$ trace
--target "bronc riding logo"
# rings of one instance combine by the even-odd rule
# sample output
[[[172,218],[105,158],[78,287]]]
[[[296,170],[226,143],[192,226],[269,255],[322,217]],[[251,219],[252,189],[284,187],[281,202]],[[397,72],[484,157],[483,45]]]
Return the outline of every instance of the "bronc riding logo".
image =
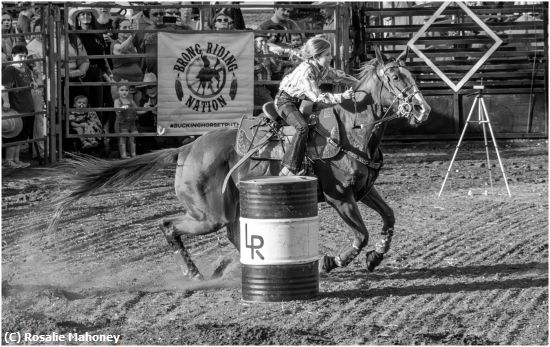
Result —
[[[230,100],[234,100],[236,96],[238,86],[235,72],[238,68],[237,61],[231,51],[222,45],[215,43],[207,42],[206,47],[203,47],[199,44],[192,45],[181,52],[173,68],[175,75],[175,92],[178,99],[181,103],[195,111],[204,113],[217,111],[225,107]]]

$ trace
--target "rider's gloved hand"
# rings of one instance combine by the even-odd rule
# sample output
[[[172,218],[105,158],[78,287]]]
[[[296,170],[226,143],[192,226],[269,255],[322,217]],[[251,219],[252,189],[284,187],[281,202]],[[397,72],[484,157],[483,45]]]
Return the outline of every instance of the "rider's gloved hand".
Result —
[[[350,99],[354,98],[355,94],[352,88],[349,88],[349,89],[342,93],[342,98],[345,99]]]

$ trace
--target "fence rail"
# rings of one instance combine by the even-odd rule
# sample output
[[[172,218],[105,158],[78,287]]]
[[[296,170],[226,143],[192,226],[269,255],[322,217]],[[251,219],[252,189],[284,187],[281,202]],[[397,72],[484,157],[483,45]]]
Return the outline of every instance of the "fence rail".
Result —
[[[389,139],[444,139],[457,138],[471,102],[469,95],[474,85],[483,84],[486,88],[489,109],[496,113],[495,133],[500,137],[547,137],[548,133],[548,2],[535,5],[514,5],[506,2],[501,6],[473,6],[469,8],[502,39],[503,43],[460,90],[455,92],[423,61],[412,52],[407,60],[407,67],[415,76],[420,88],[434,106],[430,124],[426,127],[414,130],[395,122],[389,131]],[[250,29],[255,33],[299,33],[307,37],[319,34],[333,35],[336,47],[335,67],[354,73],[361,63],[374,58],[374,45],[380,46],[385,54],[395,56],[401,53],[411,39],[440,6],[440,2],[429,2],[420,6],[396,7],[414,3],[410,2],[339,2],[316,5],[301,3],[285,5],[298,13],[307,13],[301,18],[302,30],[260,30],[253,24]],[[200,29],[214,7],[240,8],[245,15],[255,13],[271,16],[273,3],[214,5],[205,3],[112,5],[108,3],[72,3],[35,3],[43,21],[41,31],[34,33],[5,33],[2,38],[41,37],[46,55],[41,58],[31,58],[28,62],[42,65],[48,77],[36,87],[43,90],[45,110],[11,117],[25,117],[47,115],[47,134],[21,143],[44,143],[46,156],[52,161],[60,159],[72,140],[92,136],[72,133],[67,120],[70,113],[75,110],[69,97],[69,88],[113,88],[127,83],[111,81],[64,81],[60,72],[68,73],[68,64],[78,57],[63,57],[60,52],[68,49],[68,36],[83,33],[67,26],[69,8],[84,6],[98,9],[113,6],[121,10],[137,12],[144,9],[196,9]],[[451,4],[414,44],[452,81],[459,81],[486,52],[493,40],[459,7]],[[325,28],[310,19],[318,10],[328,8],[335,11],[334,27]],[[135,33],[136,29],[123,30],[112,28],[86,30],[88,34],[116,35],[122,33]],[[104,104],[86,108],[104,115],[121,109]],[[280,79],[254,81],[255,86],[276,89]],[[122,59],[120,55],[109,52],[99,55],[90,53],[86,59]],[[155,54],[139,53],[123,55],[125,59],[151,59]],[[138,33],[181,32],[180,29],[141,29]],[[4,2],[3,9],[15,14],[19,6],[14,2]],[[122,134],[111,131],[100,136],[105,139],[118,137]],[[281,58],[277,53],[258,54],[262,58]],[[154,85],[154,83],[132,82],[138,88]],[[141,137],[155,136],[155,132],[145,131],[136,136]],[[29,86],[8,89],[12,92],[29,89]],[[154,111],[155,107],[140,107],[136,110]],[[219,31],[199,30],[206,34]],[[14,62],[2,62],[4,68]],[[4,147],[20,143],[2,143]],[[255,105],[255,111],[261,110],[261,105]]]

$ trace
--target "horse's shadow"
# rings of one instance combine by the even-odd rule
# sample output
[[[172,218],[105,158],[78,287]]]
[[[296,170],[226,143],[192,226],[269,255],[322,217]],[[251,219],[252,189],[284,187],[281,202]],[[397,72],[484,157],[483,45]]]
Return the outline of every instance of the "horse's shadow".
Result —
[[[548,287],[548,263],[532,263],[483,265],[477,266],[429,268],[399,269],[382,269],[377,273],[370,273],[363,269],[338,271],[321,277],[321,281],[328,284],[338,282],[358,282],[356,289],[321,292],[319,298],[330,298],[335,297],[340,298],[361,297],[366,298],[392,296],[400,296],[465,292],[485,290],[540,287]],[[373,288],[370,283],[400,280],[423,280],[451,280],[457,278],[457,282],[449,283],[432,284],[428,281],[424,284],[416,284],[408,286],[392,286],[383,285],[378,288]],[[533,276],[526,277],[505,279],[497,279],[501,276],[516,276],[529,273]],[[458,279],[462,277],[471,277],[467,282]]]

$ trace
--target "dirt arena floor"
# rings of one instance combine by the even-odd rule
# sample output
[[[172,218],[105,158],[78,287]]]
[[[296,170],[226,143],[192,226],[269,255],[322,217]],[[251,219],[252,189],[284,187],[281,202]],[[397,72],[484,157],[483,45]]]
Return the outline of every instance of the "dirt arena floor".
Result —
[[[378,189],[395,211],[397,222],[392,248],[379,268],[371,273],[365,269],[364,251],[355,262],[320,278],[320,295],[311,300],[276,303],[252,303],[241,300],[239,256],[222,232],[186,241],[191,253],[207,280],[200,282],[185,282],[157,224],[161,218],[180,213],[173,186],[174,167],[166,168],[129,190],[100,192],[73,205],[64,215],[58,231],[51,234],[44,232],[53,212],[50,203],[55,196],[68,190],[67,179],[70,172],[41,167],[20,171],[2,171],[2,342],[6,345],[6,333],[13,333],[50,336],[58,334],[120,335],[119,344],[146,345],[354,345],[358,344],[379,345],[548,345],[548,142],[541,140],[517,140],[498,142],[513,197],[507,196],[499,166],[492,150],[492,172],[494,191],[490,188],[484,149],[481,142],[468,142],[462,146],[442,197],[437,196],[456,144],[452,142],[384,144],[385,165],[377,182]],[[333,254],[350,243],[351,236],[333,210],[325,204],[319,204],[321,252]],[[382,224],[380,218],[366,207],[360,207],[371,234],[370,250],[379,236]],[[216,267],[227,259],[234,259],[221,278],[209,279]]]

